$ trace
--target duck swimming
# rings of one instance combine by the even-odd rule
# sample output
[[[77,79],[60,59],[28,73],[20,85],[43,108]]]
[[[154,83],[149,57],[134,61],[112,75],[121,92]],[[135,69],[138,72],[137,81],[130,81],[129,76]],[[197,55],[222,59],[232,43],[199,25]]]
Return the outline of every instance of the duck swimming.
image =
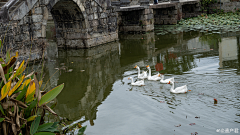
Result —
[[[167,79],[164,80],[164,75],[161,75],[161,78],[160,83],[166,83],[166,84],[170,82],[168,81],[173,81],[174,83],[174,77]],[[159,76],[160,78],[160,75]]]
[[[140,69],[137,65],[133,68],[137,68],[138,70],[138,78],[141,79],[146,79],[147,77],[147,72],[145,71],[142,72],[142,74],[140,74]]]
[[[161,79],[161,76],[160,78],[161,74],[159,73],[155,75],[151,76],[151,68],[148,66],[150,65],[146,66],[149,71],[148,78],[148,80],[152,80],[156,81]]]
[[[174,78],[173,81],[170,81],[166,84],[170,84],[173,86],[170,88],[170,92],[175,93],[184,93],[188,92],[187,85],[182,86],[178,87],[177,86],[174,90]]]
[[[137,86],[141,86],[145,85],[144,82],[144,80],[142,80],[134,82],[132,77],[127,78],[130,79],[131,79],[132,83],[131,81],[131,85]]]

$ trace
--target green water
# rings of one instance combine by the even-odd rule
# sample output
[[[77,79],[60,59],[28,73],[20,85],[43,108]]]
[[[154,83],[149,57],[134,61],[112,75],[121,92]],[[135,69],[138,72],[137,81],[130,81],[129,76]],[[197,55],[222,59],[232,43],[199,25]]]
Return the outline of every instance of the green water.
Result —
[[[61,116],[88,126],[86,130],[86,135],[175,135],[186,135],[197,132],[200,135],[216,135],[221,134],[221,129],[228,129],[232,132],[226,134],[240,134],[234,130],[240,127],[240,82],[240,33],[208,34],[196,31],[180,32],[172,34],[159,35],[157,31],[144,34],[139,34],[119,35],[120,41],[111,43],[89,49],[83,49],[77,50],[57,49],[55,42],[49,40],[48,59],[44,71],[46,80],[52,76],[47,87],[52,88],[64,82],[66,86],[56,99],[57,105],[54,111]],[[145,86],[139,87],[131,86],[131,81],[127,78],[132,77],[137,81],[137,69],[133,68],[136,65],[140,66],[141,71],[146,69],[147,64],[151,67],[152,74],[160,73],[164,73],[165,78],[175,77],[175,87],[186,85],[191,91],[185,94],[176,94],[170,93],[170,84],[160,84],[159,81],[151,81],[145,80]],[[218,100],[218,104],[214,104],[214,97]],[[59,72],[55,71],[60,68]],[[188,125],[194,123],[196,125]],[[180,127],[175,127],[180,124]]]

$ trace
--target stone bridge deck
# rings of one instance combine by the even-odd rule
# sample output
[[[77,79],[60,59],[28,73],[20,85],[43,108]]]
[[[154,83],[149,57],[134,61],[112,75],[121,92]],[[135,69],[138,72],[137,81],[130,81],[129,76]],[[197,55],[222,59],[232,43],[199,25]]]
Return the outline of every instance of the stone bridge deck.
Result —
[[[140,5],[136,5],[124,7],[120,7],[117,11],[119,16],[118,20],[120,20],[119,27],[119,31],[121,32],[136,31],[150,31],[154,29],[154,25],[171,24],[177,24],[177,21],[182,19],[183,18],[187,18],[196,16],[200,14],[200,5],[198,0],[186,1],[185,0],[178,2],[174,1],[170,2],[163,2],[158,4]]]

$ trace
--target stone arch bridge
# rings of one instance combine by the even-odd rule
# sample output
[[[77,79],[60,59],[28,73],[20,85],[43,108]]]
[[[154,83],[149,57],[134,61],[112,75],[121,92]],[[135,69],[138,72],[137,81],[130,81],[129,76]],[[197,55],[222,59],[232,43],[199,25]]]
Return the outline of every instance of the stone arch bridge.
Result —
[[[0,0],[0,38],[4,42],[2,50],[6,53],[6,50],[11,49],[11,52],[19,51],[21,57],[20,60],[30,58],[32,60],[40,59],[46,55],[45,46],[47,45],[46,38],[46,28],[49,12],[52,15],[55,25],[57,43],[59,47],[74,48],[88,48],[100,45],[106,43],[118,40],[118,31],[151,31],[154,29],[154,25],[169,24],[176,24],[177,20],[186,17],[191,17],[199,14],[199,4],[198,0],[188,1],[173,1],[165,2],[155,5],[150,4],[150,0],[132,0],[131,2],[127,0],[53,0]]]
[[[95,46],[109,42],[114,41],[118,39],[117,26],[117,14],[114,9],[110,6],[111,2],[108,0],[30,0],[24,1],[25,0],[20,0],[14,5],[18,6],[8,9],[8,7],[2,7],[0,12],[4,12],[9,10],[9,16],[5,17],[0,15],[0,18],[2,21],[0,28],[0,35],[2,40],[4,40],[4,46],[3,50],[10,49],[14,51],[17,50],[22,53],[24,57],[31,57],[31,59],[40,59],[44,51],[45,42],[46,38],[46,28],[47,22],[49,15],[49,10],[52,15],[55,24],[56,32],[56,37],[58,45],[73,48],[87,48]],[[10,18],[10,21],[6,20]],[[8,1],[5,5],[9,3]]]

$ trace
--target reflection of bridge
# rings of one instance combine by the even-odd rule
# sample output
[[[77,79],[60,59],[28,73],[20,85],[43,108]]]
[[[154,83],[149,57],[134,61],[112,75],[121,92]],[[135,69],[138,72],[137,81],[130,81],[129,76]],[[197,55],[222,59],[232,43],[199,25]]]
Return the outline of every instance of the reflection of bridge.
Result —
[[[168,45],[164,46],[159,45],[159,42],[165,41],[169,38],[174,39],[174,37],[162,36],[166,39],[156,40],[160,37],[154,36],[154,33],[148,33],[144,35],[137,35],[133,36],[129,35],[121,35],[123,39],[119,42],[84,50],[54,50],[54,46],[50,51],[55,53],[58,58],[53,56],[49,57],[48,68],[50,77],[56,70],[56,66],[65,64],[62,68],[67,69],[73,69],[73,72],[66,72],[63,70],[55,75],[50,81],[53,85],[53,87],[60,83],[65,83],[65,88],[57,98],[58,104],[55,109],[58,114],[64,117],[74,120],[82,118],[84,116],[86,120],[91,120],[92,125],[94,119],[96,119],[97,108],[107,97],[111,92],[113,83],[117,80],[123,78],[123,73],[128,69],[133,68],[137,64],[143,67],[149,64],[151,67],[155,67],[156,63],[162,60],[165,72],[170,73],[178,73],[174,70],[179,70],[179,73],[189,70],[195,66],[193,62],[194,60],[193,54],[208,52],[211,50],[197,51],[189,55],[180,52],[180,50],[189,49],[188,46],[194,43],[195,39],[184,38],[180,39],[179,37],[184,37],[185,32],[174,35],[176,40],[168,41]],[[178,63],[174,56],[183,60],[183,63]],[[205,45],[197,44],[197,48],[205,47]],[[171,53],[175,54],[171,58]],[[154,44],[158,41],[158,45]],[[55,59],[57,63],[53,63]],[[178,66],[182,66],[183,70]],[[124,42],[126,38],[127,42]],[[169,57],[169,59],[163,60]]]
[[[58,50],[58,58],[55,65],[50,65],[49,71],[54,70],[55,66],[61,63],[66,63],[63,67],[67,70],[72,69],[74,70],[71,72],[66,72],[63,70],[56,75],[57,79],[52,77],[51,83],[55,84],[63,82],[65,83],[65,90],[61,92],[57,98],[58,104],[55,110],[59,114],[64,117],[68,117],[70,119],[78,119],[85,115],[85,120],[91,120],[92,125],[93,124],[92,120],[96,119],[97,108],[105,98],[109,95],[111,91],[112,85],[117,79],[120,79],[119,75],[121,72],[120,60],[118,43],[111,43],[113,44],[108,44],[94,48],[89,49],[85,50]],[[49,58],[49,63],[51,64],[54,59],[57,59],[52,57],[53,58]],[[49,76],[55,72],[51,71]]]

